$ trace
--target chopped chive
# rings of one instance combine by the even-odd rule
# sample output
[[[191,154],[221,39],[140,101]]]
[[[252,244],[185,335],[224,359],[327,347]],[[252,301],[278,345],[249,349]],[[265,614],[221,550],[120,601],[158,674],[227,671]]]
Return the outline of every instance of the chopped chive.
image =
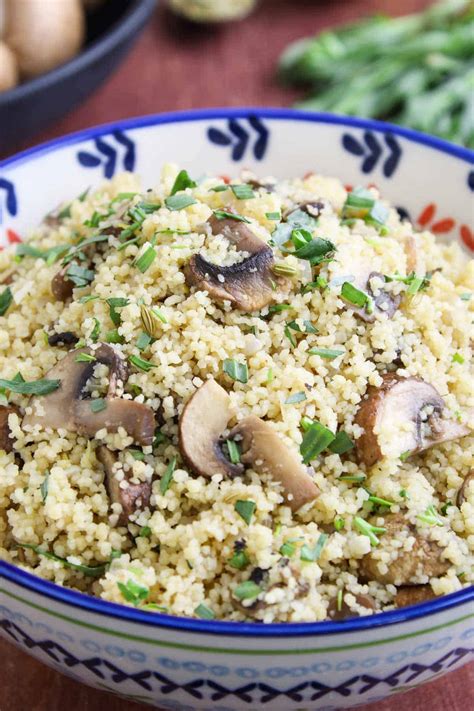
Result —
[[[300,421],[300,424],[303,430],[306,431],[310,428],[313,423],[313,420],[306,416],[303,416]]]
[[[87,353],[82,352],[77,355],[76,354],[75,361],[78,362],[84,362],[86,363],[95,362],[96,360],[95,356],[92,355]]]
[[[107,343],[117,344],[121,344],[124,343],[124,338],[119,334],[118,330],[114,329],[116,330],[111,330],[106,333],[105,339]]]
[[[199,604],[195,609],[194,612],[196,616],[202,619],[205,619],[210,620],[215,618],[215,614],[210,608],[203,604]]]
[[[344,528],[345,524],[345,520],[342,516],[338,516],[334,519],[333,524],[336,531],[340,531]]]
[[[266,214],[265,212],[265,216],[268,220],[275,221],[280,221],[281,219],[281,213],[279,212],[267,212]]]
[[[249,525],[255,510],[256,506],[255,502],[250,500],[238,500],[235,504],[234,509],[248,525]]]
[[[241,184],[237,185],[230,185],[231,190],[237,199],[241,200],[245,200],[254,198],[255,194],[251,186],[247,184]]]
[[[210,188],[210,192],[217,192],[215,193],[223,192],[229,189],[230,187],[229,185],[223,184],[221,185],[219,185],[212,188]]]
[[[71,217],[71,204],[67,204],[58,214],[58,217],[60,220]]]
[[[341,297],[346,301],[358,307],[367,307],[372,300],[370,296],[366,292],[362,291],[355,287],[349,282],[345,281],[342,286],[341,293]]]
[[[335,438],[328,447],[331,452],[339,455],[347,452],[354,448],[355,444],[347,434],[345,431],[341,430],[336,434]]]
[[[291,327],[287,324],[284,329],[284,334],[288,339],[293,348],[296,347],[297,343],[295,338],[291,331]]]
[[[79,288],[83,288],[89,285],[93,280],[95,276],[94,272],[91,270],[80,266],[74,263],[72,263],[66,272],[68,279],[73,282],[75,286]]]
[[[133,264],[140,272],[145,273],[151,265],[155,259],[157,255],[157,253],[153,246],[148,246],[146,250],[138,257],[134,260]]]
[[[140,585],[131,579],[129,579],[126,584],[117,581],[117,586],[125,600],[135,606],[139,606],[148,596],[150,592],[148,588]]]
[[[49,483],[50,471],[46,470],[45,474],[44,479],[40,486],[40,490],[42,498],[43,504],[46,500],[48,495],[49,489]]]
[[[230,219],[250,224],[251,221],[245,217],[239,214],[218,209],[213,211],[216,218],[220,220],[226,219]]]
[[[193,188],[197,187],[197,183],[191,179],[187,171],[185,170],[181,170],[176,177],[173,186],[171,190],[170,196],[174,196],[178,192],[182,191],[188,188]]]
[[[440,511],[443,516],[445,516],[447,513],[448,508],[453,506],[455,505],[450,502],[445,502],[441,507]]]
[[[424,513],[417,515],[418,520],[429,525],[443,526],[444,522],[440,518],[433,504],[429,505]]]
[[[410,498],[408,493],[405,489],[401,489],[399,492],[399,496],[404,499]]]
[[[46,395],[58,389],[61,384],[61,380],[49,379],[40,379],[36,381],[32,381],[26,382],[13,379],[13,380],[0,379],[0,388],[20,394],[29,395]]]
[[[290,558],[293,556],[296,550],[296,546],[294,542],[290,540],[283,542],[279,549],[279,552],[283,557]]]
[[[99,321],[98,319],[94,317],[94,327],[90,335],[90,339],[95,343],[98,339],[100,335],[101,326]]]
[[[97,413],[107,408],[107,403],[105,399],[101,398],[96,398],[98,399],[92,399],[90,402],[90,408],[93,413]]]
[[[365,520],[355,515],[354,519],[354,523],[359,532],[369,537],[372,546],[377,546],[380,542],[375,533],[382,533],[386,532],[386,528],[382,527],[378,527],[374,526]]]
[[[346,352],[343,350],[334,349],[316,348],[316,347],[308,350],[308,355],[315,355],[319,356],[324,359],[333,360]]]
[[[344,593],[342,589],[340,589],[337,594],[336,601],[336,607],[338,612],[342,611],[343,600],[344,598]]]
[[[144,351],[150,344],[152,340],[152,338],[148,333],[142,332],[138,338],[136,342],[136,346],[140,351]]]
[[[150,527],[148,526],[143,526],[140,530],[138,535],[140,536],[138,537],[148,538],[151,536],[152,532]]]
[[[82,297],[78,300],[80,304],[85,304],[98,299],[101,298],[97,295],[90,294]]]
[[[246,363],[240,363],[233,359],[225,359],[223,363],[223,369],[226,374],[235,381],[237,381],[246,384],[248,381],[248,368]]]
[[[366,474],[362,474],[360,475],[347,475],[339,476],[338,479],[339,481],[343,481],[356,483],[360,483],[364,482],[366,478]]]
[[[303,392],[299,392],[292,394],[286,398],[288,399],[284,400],[284,404],[294,404],[299,403],[306,400],[306,394]]]
[[[197,203],[197,201],[190,195],[185,193],[173,195],[165,199],[165,204],[168,209],[172,211],[178,211]]]
[[[370,493],[368,500],[369,501],[376,504],[389,507],[389,508],[394,505],[395,505],[395,502],[390,501],[376,496],[371,494]]]
[[[300,450],[304,463],[307,464],[331,444],[335,439],[335,435],[327,428],[318,422],[313,422],[304,433],[302,442],[300,446]]]
[[[13,300],[13,295],[11,289],[7,286],[5,290],[0,294],[0,316],[4,315],[10,306]]]
[[[246,568],[250,561],[245,549],[237,550],[237,548],[228,562],[230,566],[236,569],[241,570]]]
[[[267,372],[267,377],[265,382],[268,383],[272,382],[274,378],[274,373],[272,368],[269,368]]]
[[[472,297],[472,293],[468,292],[466,292],[460,294],[460,299],[464,301],[470,301],[470,300]]]
[[[104,574],[108,567],[109,563],[101,564],[97,566],[90,566],[82,564],[71,563],[66,559],[44,550],[38,546],[24,543],[16,543],[17,546],[26,549],[34,551],[38,555],[40,555],[46,558],[60,563],[66,567],[74,570],[90,577],[99,577]]]
[[[405,462],[413,453],[413,451],[409,450],[406,451],[400,454],[400,457],[399,457],[402,462]]]
[[[138,369],[144,372],[149,372],[152,368],[157,367],[156,364],[151,363],[135,355],[129,356],[129,361]]]
[[[138,449],[131,448],[129,451],[134,460],[139,461],[144,461],[146,456],[144,452],[142,450]]]
[[[237,464],[241,462],[240,455],[240,450],[238,444],[234,441],[230,439],[226,439],[226,444],[230,460],[233,464]]]
[[[292,254],[298,258],[309,261],[313,265],[317,265],[330,258],[330,255],[336,251],[336,248],[334,244],[328,240],[320,238],[314,238],[308,243],[296,249]]]
[[[452,362],[458,363],[459,364],[463,364],[465,361],[464,357],[460,354],[459,353],[455,353],[452,357]]]
[[[311,548],[305,544],[302,547],[300,556],[301,560],[308,562],[314,562],[319,559],[323,548],[329,538],[328,534],[321,533],[318,540],[313,548]]]
[[[109,306],[109,311],[110,317],[115,326],[119,326],[121,322],[121,317],[117,310],[118,308],[122,308],[126,306],[130,303],[128,298],[121,297],[111,297],[106,300],[106,302]]]
[[[170,461],[165,472],[162,477],[160,481],[160,491],[163,496],[166,493],[171,483],[175,469],[177,460],[175,455]]]
[[[262,590],[257,584],[250,580],[245,581],[236,586],[233,593],[236,598],[240,600],[244,600],[256,598],[262,591]]]
[[[417,293],[423,285],[424,279],[423,277],[416,277],[411,280],[411,281],[407,289],[407,293],[411,295],[413,295]]]

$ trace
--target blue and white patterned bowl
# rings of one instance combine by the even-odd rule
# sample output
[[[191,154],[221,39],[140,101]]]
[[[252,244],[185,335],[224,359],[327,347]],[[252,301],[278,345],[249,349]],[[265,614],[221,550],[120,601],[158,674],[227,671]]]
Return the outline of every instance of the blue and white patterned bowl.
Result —
[[[66,590],[0,561],[0,634],[47,664],[84,683],[166,709],[237,711],[270,708],[274,711],[334,710],[374,701],[425,682],[466,663],[474,654],[474,591],[472,587],[421,605],[344,622],[263,625],[184,619],[127,608]],[[123,169],[138,171],[149,186],[154,184],[163,161],[173,161],[195,173],[235,174],[244,166],[263,176],[297,176],[312,171],[335,176],[352,185],[375,183],[387,197],[415,222],[449,239],[459,239],[468,253],[474,249],[471,200],[474,189],[474,153],[421,134],[377,122],[284,110],[228,109],[147,117],[94,128],[27,151],[0,164],[0,244],[17,241],[55,205]]]

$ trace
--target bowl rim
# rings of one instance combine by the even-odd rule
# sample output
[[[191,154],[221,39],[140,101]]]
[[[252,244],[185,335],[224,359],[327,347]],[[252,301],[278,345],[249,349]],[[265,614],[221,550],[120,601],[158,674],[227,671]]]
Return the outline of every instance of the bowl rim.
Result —
[[[179,631],[238,637],[303,637],[315,635],[327,636],[373,629],[416,620],[420,618],[443,612],[474,601],[474,585],[424,603],[345,621],[334,621],[261,624],[220,620],[204,620],[169,615],[157,612],[144,611],[90,596],[75,590],[66,588],[39,577],[5,561],[0,560],[0,575],[16,585],[49,599],[112,619]],[[263,119],[303,121],[314,123],[338,125],[397,135],[416,143],[452,156],[470,164],[474,164],[474,151],[448,142],[439,138],[385,122],[331,114],[280,108],[243,107],[239,108],[215,108],[146,115],[102,124],[63,136],[27,149],[0,162],[0,170],[17,166],[31,159],[39,158],[59,148],[67,147],[115,131],[121,131],[173,123],[189,123],[195,121],[244,118],[255,115]]]
[[[115,47],[123,42],[129,37],[133,36],[152,12],[156,5],[156,0],[131,0],[130,4],[116,21],[99,36],[86,46],[76,55],[66,62],[46,73],[22,83],[11,89],[0,94],[0,109],[16,101],[20,101],[31,95],[45,90],[50,86],[72,77],[76,73],[84,69],[92,63],[99,60]]]

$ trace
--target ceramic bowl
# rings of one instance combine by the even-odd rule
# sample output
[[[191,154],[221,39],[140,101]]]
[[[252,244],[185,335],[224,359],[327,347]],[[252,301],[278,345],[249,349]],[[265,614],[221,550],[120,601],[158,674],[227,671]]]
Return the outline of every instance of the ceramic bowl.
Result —
[[[128,608],[64,589],[0,561],[0,633],[43,662],[86,684],[165,709],[236,711],[270,708],[274,711],[340,709],[374,701],[417,686],[466,663],[474,654],[474,587],[420,605],[342,622],[263,625],[177,618]],[[468,254],[474,250],[471,201],[474,188],[474,153],[408,130],[377,122],[284,110],[226,109],[146,117],[94,128],[27,151],[0,164],[0,239],[3,244],[20,240],[55,205],[123,169],[140,172],[145,186],[154,184],[163,161],[174,161],[193,173],[235,174],[244,166],[263,176],[295,176],[314,171],[339,177],[348,185],[374,184],[419,227],[428,227],[444,239],[459,240]]]
[[[104,5],[87,16],[87,33],[85,45],[79,54],[66,63],[47,73],[0,94],[0,151],[9,151],[21,141],[36,133],[78,105],[110,75],[127,53],[156,6],[156,0],[110,0]]]

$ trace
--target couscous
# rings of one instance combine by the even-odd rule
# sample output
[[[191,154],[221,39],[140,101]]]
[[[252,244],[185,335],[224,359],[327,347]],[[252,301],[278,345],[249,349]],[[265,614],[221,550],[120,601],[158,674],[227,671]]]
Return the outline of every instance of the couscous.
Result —
[[[278,181],[244,172],[236,179],[194,176],[167,164],[156,187],[144,190],[137,176],[125,173],[51,211],[27,241],[0,253],[0,557],[39,576],[107,600],[174,615],[264,622],[339,619],[387,610],[451,592],[474,583],[473,392],[470,372],[473,266],[455,243],[439,244],[428,231],[418,232],[382,199],[375,188],[347,190],[338,180],[317,175]]]

